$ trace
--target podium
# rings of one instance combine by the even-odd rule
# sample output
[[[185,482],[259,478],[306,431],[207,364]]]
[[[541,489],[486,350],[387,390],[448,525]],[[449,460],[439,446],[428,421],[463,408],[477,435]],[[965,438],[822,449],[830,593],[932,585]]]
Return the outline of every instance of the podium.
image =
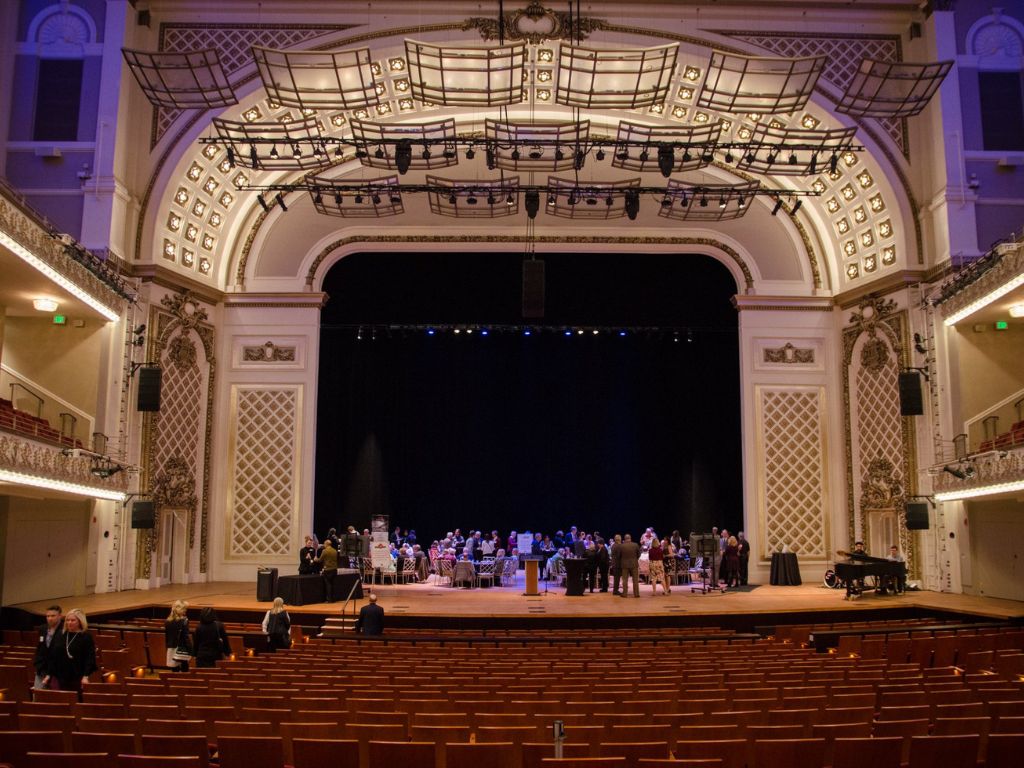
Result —
[[[259,568],[257,571],[257,581],[256,590],[258,602],[272,602],[277,590],[278,572],[278,568]]]
[[[585,560],[581,558],[566,558],[564,562],[566,574],[566,587],[565,596],[583,596],[585,591],[584,588],[586,583],[585,576]]]
[[[527,596],[536,596],[540,594],[539,589],[539,559],[528,559],[524,558],[526,585],[526,589],[524,593]]]

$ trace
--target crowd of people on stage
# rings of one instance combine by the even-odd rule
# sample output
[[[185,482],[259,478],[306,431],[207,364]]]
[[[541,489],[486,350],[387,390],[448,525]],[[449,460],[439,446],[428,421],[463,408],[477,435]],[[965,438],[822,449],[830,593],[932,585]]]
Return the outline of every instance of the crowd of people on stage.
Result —
[[[574,526],[554,533],[524,532],[529,541],[528,549],[520,546],[526,538],[514,529],[505,538],[495,529],[488,534],[472,529],[465,534],[458,527],[435,540],[424,550],[414,530],[396,526],[388,537],[388,546],[393,566],[400,572],[404,560],[413,560],[411,580],[424,581],[438,570],[439,561],[480,563],[484,560],[531,557],[542,561],[541,575],[547,580],[560,580],[565,574],[565,559],[583,559],[587,587],[592,591],[609,592],[609,575],[614,577],[612,592],[627,596],[626,580],[643,572],[654,593],[661,587],[664,594],[670,593],[673,574],[699,565],[713,572],[714,578],[729,588],[747,585],[750,545],[741,531],[734,537],[726,530],[711,529],[718,550],[710,558],[691,551],[699,536],[692,532],[686,537],[675,529],[670,536],[659,537],[650,526],[634,541],[631,534],[617,534],[606,540],[599,531],[587,532]],[[361,531],[349,525],[339,537],[336,529],[330,529],[322,545],[314,534],[307,535],[300,556],[299,573],[322,574],[328,581],[338,567],[359,568],[370,555],[372,537],[368,528]],[[328,602],[332,600],[332,586],[326,583]],[[620,577],[624,582],[621,592],[619,586]]]

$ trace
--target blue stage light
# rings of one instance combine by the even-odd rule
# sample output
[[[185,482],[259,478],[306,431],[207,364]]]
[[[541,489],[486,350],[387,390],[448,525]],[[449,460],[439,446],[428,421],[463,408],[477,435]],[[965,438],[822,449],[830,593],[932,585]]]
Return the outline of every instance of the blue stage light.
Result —
[[[564,335],[568,337],[572,335],[572,331],[567,329],[567,330],[564,331]]]
[[[627,334],[625,330],[620,330],[617,334],[621,337],[625,337]]]
[[[527,329],[523,331],[523,335],[526,336],[530,336],[532,333],[532,331],[528,329]]]
[[[435,331],[433,328],[429,328],[427,331],[427,335],[433,336],[434,334],[435,336]]]
[[[489,335],[489,331],[486,329],[482,329],[481,331],[481,335],[484,336],[485,336]]]

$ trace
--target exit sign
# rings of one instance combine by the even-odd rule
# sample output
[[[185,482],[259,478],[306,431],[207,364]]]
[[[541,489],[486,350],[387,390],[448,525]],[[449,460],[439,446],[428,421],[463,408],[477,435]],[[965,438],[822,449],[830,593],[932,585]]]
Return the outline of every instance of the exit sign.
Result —
[[[53,324],[58,325],[62,325],[66,324],[67,320],[65,315],[57,314],[53,316]]]
[[[1007,321],[996,321],[995,325],[995,329],[1000,331],[1008,329],[1008,325]]]

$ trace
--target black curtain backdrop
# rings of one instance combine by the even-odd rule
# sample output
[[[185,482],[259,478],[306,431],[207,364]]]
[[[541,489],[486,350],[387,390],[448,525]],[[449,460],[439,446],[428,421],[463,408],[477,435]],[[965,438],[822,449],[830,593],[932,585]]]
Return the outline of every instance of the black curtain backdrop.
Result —
[[[682,332],[565,335],[560,331],[427,334],[383,327],[398,324],[526,324],[521,318],[521,254],[452,254],[373,253],[349,256],[333,267],[323,285],[330,298],[322,314],[314,526],[321,536],[331,527],[368,527],[371,514],[389,514],[392,527],[413,528],[425,544],[454,528],[553,532],[574,525],[589,531],[639,533],[650,524],[660,533],[708,530],[714,524],[735,530],[742,521],[738,347],[738,317],[730,302],[737,289],[729,271],[709,257],[687,254],[659,255],[547,254],[546,261],[546,317],[535,325],[640,326],[679,327]]]

